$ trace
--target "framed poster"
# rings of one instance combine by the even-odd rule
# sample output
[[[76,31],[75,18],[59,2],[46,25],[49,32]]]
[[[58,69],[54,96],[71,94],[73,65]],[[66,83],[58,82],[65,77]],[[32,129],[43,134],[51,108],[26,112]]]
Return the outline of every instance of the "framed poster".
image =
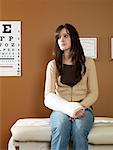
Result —
[[[98,46],[97,39],[96,37],[80,37],[80,41],[82,45],[85,55],[85,56],[90,57],[94,59],[97,59],[97,54],[98,48],[97,44]]]
[[[113,37],[111,37],[111,42],[110,40],[111,46],[111,59],[113,59]]]
[[[0,21],[0,76],[21,76],[21,21]]]

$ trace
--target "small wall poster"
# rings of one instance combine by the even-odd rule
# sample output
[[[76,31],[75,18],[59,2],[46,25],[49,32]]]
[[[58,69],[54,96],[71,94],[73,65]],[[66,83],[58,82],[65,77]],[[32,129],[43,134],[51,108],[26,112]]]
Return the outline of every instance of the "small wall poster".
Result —
[[[0,76],[21,76],[21,21],[0,21]]]
[[[97,38],[93,37],[81,37],[80,40],[82,46],[84,51],[85,56],[90,57],[94,59],[98,58],[97,57]]]
[[[111,59],[113,59],[113,36],[111,39]]]

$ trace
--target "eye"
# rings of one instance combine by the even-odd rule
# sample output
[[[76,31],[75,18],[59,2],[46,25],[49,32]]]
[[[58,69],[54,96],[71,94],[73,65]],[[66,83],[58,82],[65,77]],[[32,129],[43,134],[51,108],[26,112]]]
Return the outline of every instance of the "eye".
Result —
[[[71,35],[68,34],[64,34],[64,37],[67,38]]]
[[[56,39],[60,39],[61,38],[60,34],[56,33],[55,37]]]
[[[58,38],[59,39],[62,37],[59,35]]]

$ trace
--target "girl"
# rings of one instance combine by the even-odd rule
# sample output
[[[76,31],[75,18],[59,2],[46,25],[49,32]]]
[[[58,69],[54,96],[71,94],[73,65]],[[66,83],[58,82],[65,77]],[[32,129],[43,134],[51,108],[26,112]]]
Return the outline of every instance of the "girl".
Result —
[[[73,150],[88,150],[88,135],[93,125],[94,121],[94,117],[92,108],[92,104],[97,100],[98,94],[98,87],[96,71],[94,60],[90,58],[85,57],[84,54],[83,49],[81,45],[78,33],[75,27],[69,24],[61,25],[56,29],[55,37],[56,41],[55,46],[55,58],[48,63],[46,72],[45,91],[45,106],[53,110],[50,117],[52,136],[51,146],[51,150],[66,150],[70,139],[73,144]]]

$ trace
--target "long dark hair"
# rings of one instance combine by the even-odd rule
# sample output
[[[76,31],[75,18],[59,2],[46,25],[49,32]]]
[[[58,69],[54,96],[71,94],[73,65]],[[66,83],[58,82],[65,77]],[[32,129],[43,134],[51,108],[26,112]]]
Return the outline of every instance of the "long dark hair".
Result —
[[[84,55],[84,52],[82,46],[80,42],[79,35],[75,27],[69,24],[63,24],[65,25],[61,25],[56,29],[55,36],[55,40],[56,40],[55,44],[55,48],[54,50],[55,54],[56,68],[57,66],[58,75],[61,75],[62,73],[62,56],[63,52],[60,48],[58,44],[58,41],[61,30],[64,28],[68,31],[71,39],[71,43],[70,56],[72,58],[72,62],[76,67],[76,81],[77,79],[76,83],[78,83],[81,79],[84,74],[85,74],[86,70],[86,68],[85,63],[86,59]]]

